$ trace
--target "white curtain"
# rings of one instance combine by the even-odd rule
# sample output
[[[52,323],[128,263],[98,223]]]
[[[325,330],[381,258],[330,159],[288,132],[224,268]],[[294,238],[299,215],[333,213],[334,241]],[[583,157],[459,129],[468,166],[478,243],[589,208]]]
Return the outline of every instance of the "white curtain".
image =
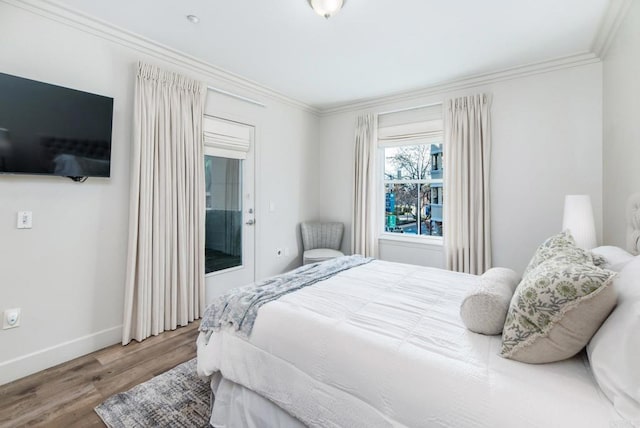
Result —
[[[445,116],[445,140],[444,169],[446,192],[444,196],[444,237],[447,269],[474,274],[481,274],[491,267],[490,199],[489,194],[491,138],[490,121],[490,98],[484,94],[447,100]]]
[[[372,114],[359,116],[356,122],[355,145],[354,205],[352,224],[352,253],[377,258],[378,250],[376,235],[376,217],[377,213],[376,198],[377,191],[375,170],[376,160],[376,117]]]
[[[185,325],[201,316],[204,305],[204,169],[202,120],[206,89],[204,84],[171,72],[164,71],[153,66],[139,63],[135,88],[134,127],[128,257],[126,279],[123,344],[127,344],[133,339],[140,341],[150,336]]]

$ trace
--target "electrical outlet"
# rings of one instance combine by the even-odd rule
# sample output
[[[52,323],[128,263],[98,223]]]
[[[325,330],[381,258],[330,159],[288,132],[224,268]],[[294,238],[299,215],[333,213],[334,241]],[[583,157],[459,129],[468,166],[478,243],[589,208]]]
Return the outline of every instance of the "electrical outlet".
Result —
[[[18,327],[20,324],[21,316],[20,318],[21,312],[21,308],[14,308],[12,309],[8,309],[4,311],[3,320],[3,329],[8,329]]]
[[[283,250],[281,248],[277,248],[276,251],[276,257],[281,257],[283,253]]]

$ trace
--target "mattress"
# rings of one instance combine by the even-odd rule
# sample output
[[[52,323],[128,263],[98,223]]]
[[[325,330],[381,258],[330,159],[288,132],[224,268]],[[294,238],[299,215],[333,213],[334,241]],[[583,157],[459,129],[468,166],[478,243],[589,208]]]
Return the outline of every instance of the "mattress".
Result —
[[[259,394],[309,426],[336,427],[446,427],[468,428],[489,427],[627,427],[598,387],[583,355],[554,364],[530,365],[499,357],[500,337],[475,334],[465,328],[459,317],[459,307],[465,291],[476,285],[479,277],[437,269],[380,261],[376,261],[343,272],[329,279],[287,295],[261,307],[249,340],[226,328],[214,333],[201,333],[198,339],[198,371],[202,375],[218,374]]]

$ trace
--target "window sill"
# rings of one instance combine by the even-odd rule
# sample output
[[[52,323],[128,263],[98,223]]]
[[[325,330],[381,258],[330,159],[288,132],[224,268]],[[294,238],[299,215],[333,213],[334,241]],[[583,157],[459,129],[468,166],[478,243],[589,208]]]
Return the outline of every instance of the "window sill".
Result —
[[[385,233],[381,233],[378,238],[379,241],[388,241],[406,244],[410,244],[420,246],[430,246],[443,247],[443,237],[428,236],[406,235],[401,234]]]

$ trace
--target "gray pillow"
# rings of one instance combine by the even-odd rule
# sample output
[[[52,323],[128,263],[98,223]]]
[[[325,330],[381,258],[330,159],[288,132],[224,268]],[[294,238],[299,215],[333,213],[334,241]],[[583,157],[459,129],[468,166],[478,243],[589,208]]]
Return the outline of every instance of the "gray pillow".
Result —
[[[480,277],[479,287],[468,291],[463,300],[460,309],[460,315],[466,327],[471,331],[487,335],[496,335],[501,333],[512,296],[520,279],[515,271],[507,268],[491,268]]]

